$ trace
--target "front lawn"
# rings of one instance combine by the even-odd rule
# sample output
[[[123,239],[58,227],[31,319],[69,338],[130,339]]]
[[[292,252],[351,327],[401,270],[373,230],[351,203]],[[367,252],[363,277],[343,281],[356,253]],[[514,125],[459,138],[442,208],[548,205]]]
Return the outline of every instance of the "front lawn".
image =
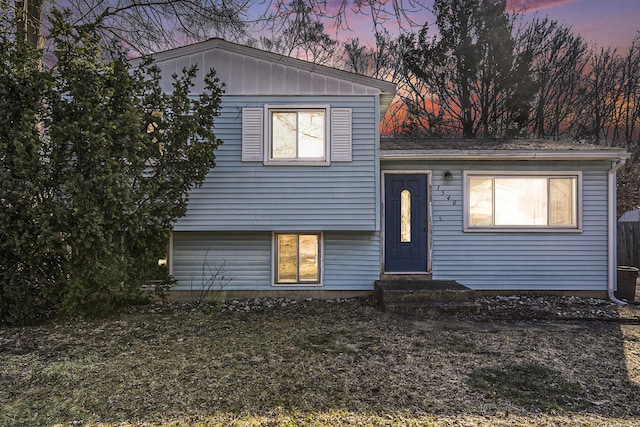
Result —
[[[0,327],[0,425],[14,426],[59,425],[284,426],[407,426],[518,426],[541,425],[574,426],[631,426],[640,424],[640,326],[634,323],[543,321],[484,321],[464,319],[415,320],[382,313],[368,298],[339,302],[308,301],[256,311],[222,313],[208,309],[145,310],[104,320],[71,322],[24,328]]]

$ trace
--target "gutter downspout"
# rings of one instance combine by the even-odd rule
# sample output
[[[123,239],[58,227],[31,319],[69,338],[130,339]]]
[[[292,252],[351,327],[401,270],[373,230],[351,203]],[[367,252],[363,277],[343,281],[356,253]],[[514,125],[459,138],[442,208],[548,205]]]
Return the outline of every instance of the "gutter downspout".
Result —
[[[616,171],[626,164],[626,159],[622,159],[612,163],[612,167],[608,172],[608,296],[611,301],[620,305],[627,305],[627,303],[615,297],[614,291],[616,286],[617,274],[616,258],[617,252],[617,229],[616,206]]]

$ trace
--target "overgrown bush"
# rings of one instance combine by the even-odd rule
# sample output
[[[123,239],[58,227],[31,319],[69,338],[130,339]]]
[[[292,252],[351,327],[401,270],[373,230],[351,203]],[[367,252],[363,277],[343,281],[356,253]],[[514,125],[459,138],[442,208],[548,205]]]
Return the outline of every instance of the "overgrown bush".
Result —
[[[157,259],[164,257],[172,223],[185,214],[189,189],[201,184],[215,162],[214,151],[221,142],[213,132],[214,121],[219,112],[222,89],[212,69],[205,77],[205,91],[197,99],[189,96],[197,70],[195,66],[174,77],[173,93],[166,94],[161,91],[159,70],[147,58],[134,70],[122,49],[102,44],[95,26],[78,27],[68,24],[64,13],[54,11],[50,39],[53,49],[45,57],[52,66],[41,66],[42,53],[13,37],[8,25],[0,29],[0,234],[0,322],[29,323],[48,315],[95,315],[110,311],[122,303],[140,298],[145,283],[169,283],[166,272],[158,275]]]

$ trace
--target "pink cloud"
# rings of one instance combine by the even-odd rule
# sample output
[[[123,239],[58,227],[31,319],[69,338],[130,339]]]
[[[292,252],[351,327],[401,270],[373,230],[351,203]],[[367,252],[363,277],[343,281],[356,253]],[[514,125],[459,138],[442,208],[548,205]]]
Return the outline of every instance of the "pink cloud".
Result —
[[[576,0],[507,0],[507,9],[513,11],[519,12],[524,11],[530,12],[554,7],[558,6],[575,1]]]
[[[601,31],[601,29],[597,27],[591,27],[589,28],[582,28],[580,31],[580,33],[584,35],[584,34],[597,33],[600,31]]]
[[[350,5],[348,2],[343,2],[343,0],[329,0],[327,1],[326,2],[326,11],[329,13],[337,13],[343,8],[349,9]]]

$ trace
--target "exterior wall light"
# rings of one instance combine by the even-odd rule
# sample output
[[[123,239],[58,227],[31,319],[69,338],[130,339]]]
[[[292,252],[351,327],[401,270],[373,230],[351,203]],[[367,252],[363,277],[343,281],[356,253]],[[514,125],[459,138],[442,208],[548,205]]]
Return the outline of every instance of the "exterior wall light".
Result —
[[[447,181],[451,181],[453,179],[453,175],[452,174],[449,170],[445,170],[442,175],[444,180]]]

